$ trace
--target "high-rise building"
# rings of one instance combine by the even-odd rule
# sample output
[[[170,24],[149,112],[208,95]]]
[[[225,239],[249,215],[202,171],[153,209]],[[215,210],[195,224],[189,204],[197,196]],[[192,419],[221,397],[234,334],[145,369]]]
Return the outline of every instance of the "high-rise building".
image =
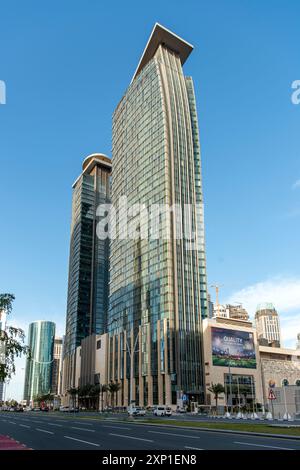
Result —
[[[52,372],[51,389],[52,394],[56,396],[60,394],[61,371],[61,366],[62,350],[63,342],[62,338],[56,337],[54,341],[53,362]]]
[[[255,317],[255,320],[258,338],[262,345],[269,344],[274,345],[279,348],[281,344],[281,332],[279,318],[277,311],[272,303],[262,303],[257,306]]]
[[[296,349],[300,350],[300,332],[299,334],[298,332],[297,337]]]
[[[92,334],[102,334],[106,329],[108,304],[109,250],[109,239],[103,240],[96,235],[97,223],[97,207],[101,204],[108,204],[110,200],[110,184],[111,162],[105,155],[96,153],[89,156],[84,160],[81,174],[73,185],[72,213],[68,291],[66,329],[64,345],[64,375],[63,384],[64,394],[69,389],[74,386],[75,372],[76,347],[80,346],[82,339]]]
[[[26,361],[25,377],[24,394],[24,398],[28,403],[33,401],[38,396],[51,393],[51,386],[53,363],[53,356],[55,332],[55,323],[48,321],[35,321],[29,325],[28,339],[28,343],[31,353],[30,357]]]
[[[201,401],[204,395],[201,332],[201,319],[207,316],[207,292],[200,151],[196,103],[192,78],[184,76],[182,67],[193,49],[190,44],[157,23],[153,30],[129,87],[113,114],[112,199],[113,206],[117,207],[121,197],[126,196],[128,208],[138,204],[144,204],[149,212],[154,204],[169,208],[178,205],[182,210],[186,204],[190,207],[190,223],[197,242],[197,248],[191,249],[189,238],[181,236],[180,228],[185,227],[184,216],[171,212],[169,217],[159,217],[158,237],[117,237],[111,243],[110,271],[109,348],[109,379],[120,382],[122,386],[118,396],[118,403],[126,406],[131,400],[142,405],[163,404],[176,404],[183,395]],[[144,229],[143,224],[137,223],[139,231]]]
[[[0,310],[0,335],[2,330],[3,331],[4,331],[6,327],[6,313],[4,310]],[[0,402],[5,399],[4,398],[5,382],[2,380],[0,380]],[[0,365],[2,362],[2,354],[3,356],[3,361],[4,359],[5,352],[4,349],[4,342],[0,342]]]

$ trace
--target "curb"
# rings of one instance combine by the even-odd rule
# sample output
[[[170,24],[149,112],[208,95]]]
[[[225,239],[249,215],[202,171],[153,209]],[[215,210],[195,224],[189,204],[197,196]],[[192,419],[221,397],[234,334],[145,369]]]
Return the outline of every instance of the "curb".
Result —
[[[148,426],[158,426],[175,429],[184,429],[200,431],[213,432],[244,435],[255,436],[285,439],[300,440],[300,436],[296,436],[284,434],[277,434],[269,433],[255,432],[236,430],[217,429],[201,427],[178,426],[174,425],[162,424],[157,424],[145,422],[139,421],[141,422],[131,422],[131,424],[140,425],[145,424]],[[125,424],[125,422],[120,420],[121,421],[113,421],[116,422]]]

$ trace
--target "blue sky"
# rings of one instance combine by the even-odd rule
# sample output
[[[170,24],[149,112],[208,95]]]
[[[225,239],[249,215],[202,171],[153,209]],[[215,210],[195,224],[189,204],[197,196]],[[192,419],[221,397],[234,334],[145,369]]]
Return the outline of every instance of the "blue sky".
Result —
[[[140,1],[32,1],[0,0],[0,79],[5,81],[7,89],[7,105],[0,105],[0,151],[1,173],[0,198],[1,227],[0,238],[0,290],[16,294],[15,308],[10,320],[26,329],[30,320],[51,319],[58,324],[58,334],[63,332],[65,319],[71,204],[71,185],[80,172],[83,158],[96,150],[111,155],[111,115],[131,79],[154,23],[158,21],[194,45],[195,49],[185,66],[185,73],[193,76],[197,96],[202,150],[208,273],[208,282],[225,284],[221,291],[221,301],[242,301],[253,315],[257,301],[274,301],[280,313],[286,345],[293,347],[300,327],[300,252],[299,248],[300,214],[300,173],[299,145],[300,107],[291,103],[291,83],[300,78],[299,31],[300,4],[297,0],[281,1],[234,0],[204,1],[153,1],[147,4]],[[8,395],[22,398],[24,363],[20,361],[16,377],[9,386]]]

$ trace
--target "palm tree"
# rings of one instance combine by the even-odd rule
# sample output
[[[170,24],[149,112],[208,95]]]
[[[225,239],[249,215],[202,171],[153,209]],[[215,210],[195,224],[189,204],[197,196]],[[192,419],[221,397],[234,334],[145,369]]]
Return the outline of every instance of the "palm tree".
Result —
[[[217,384],[212,383],[210,387],[208,387],[208,390],[215,395],[214,396],[214,397],[216,405],[216,414],[218,410],[218,401],[219,395],[223,394],[225,392],[225,388],[224,387],[221,383],[217,383]]]
[[[109,389],[108,386],[109,385],[103,384],[101,385],[100,385],[101,401],[101,410],[103,413],[103,409],[104,393],[108,392]]]
[[[90,404],[90,399],[91,393],[90,393],[93,386],[92,384],[87,384],[79,388],[79,390],[78,394],[81,399],[83,399],[83,401],[86,407],[89,408]]]
[[[99,403],[100,385],[98,384],[96,384],[92,386],[90,390],[90,396],[92,397],[93,401],[93,408],[97,409],[98,411],[99,407]]]
[[[68,393],[72,398],[72,406],[75,407],[77,406],[77,398],[76,400],[78,393],[79,389],[74,387],[72,387],[67,391]]]
[[[121,386],[121,384],[116,382],[113,382],[111,381],[108,387],[109,392],[111,393],[112,399],[112,406],[114,410],[115,404],[115,397],[116,393],[120,390]]]

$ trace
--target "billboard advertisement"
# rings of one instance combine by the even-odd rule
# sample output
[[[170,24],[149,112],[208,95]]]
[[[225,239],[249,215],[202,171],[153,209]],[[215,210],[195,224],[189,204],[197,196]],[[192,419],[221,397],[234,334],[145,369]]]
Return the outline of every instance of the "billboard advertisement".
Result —
[[[240,331],[215,327],[211,327],[212,353],[213,366],[229,366],[229,361],[231,367],[251,368],[256,369],[256,361],[253,332]]]

